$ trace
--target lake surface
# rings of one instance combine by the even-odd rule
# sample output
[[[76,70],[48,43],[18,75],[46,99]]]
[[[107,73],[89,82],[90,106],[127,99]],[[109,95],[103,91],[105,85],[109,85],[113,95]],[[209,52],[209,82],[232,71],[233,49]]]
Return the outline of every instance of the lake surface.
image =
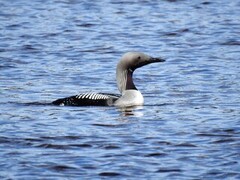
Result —
[[[65,0],[45,1],[9,0],[0,2],[0,179],[7,179],[184,179],[240,179],[240,2],[236,0],[203,1],[193,0],[164,0],[160,1],[148,0],[107,0],[87,1]],[[167,62],[145,66],[134,73],[135,84],[145,97],[145,106],[129,109],[120,109],[113,107],[61,107],[49,105],[52,100],[85,92],[97,92],[118,93],[115,78],[116,65],[121,56],[127,51],[139,51],[153,56],[165,58]]]

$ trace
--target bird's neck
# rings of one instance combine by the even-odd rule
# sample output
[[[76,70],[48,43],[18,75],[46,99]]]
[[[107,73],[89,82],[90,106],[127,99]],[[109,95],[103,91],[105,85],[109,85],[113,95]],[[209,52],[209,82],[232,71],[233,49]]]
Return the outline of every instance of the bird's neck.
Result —
[[[127,71],[127,76],[126,89],[124,90],[131,90],[129,89],[137,90],[137,89],[133,82],[133,77],[132,79],[133,72],[131,71]]]
[[[133,71],[132,71],[128,69],[118,69],[117,72],[117,82],[118,88],[121,93],[121,94],[126,90],[137,90],[136,86],[134,84],[132,76],[133,76]]]

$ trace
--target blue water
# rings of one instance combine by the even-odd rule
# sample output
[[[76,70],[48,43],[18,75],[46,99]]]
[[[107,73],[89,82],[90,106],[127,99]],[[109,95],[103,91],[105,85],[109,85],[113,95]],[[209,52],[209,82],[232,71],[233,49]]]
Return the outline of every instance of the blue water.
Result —
[[[37,1],[17,0],[0,1],[0,179],[7,179],[169,179],[240,179],[240,37],[240,2],[236,0],[203,1],[193,0],[171,0],[153,1],[136,0],[132,1],[122,0],[80,1],[73,0]],[[85,92],[99,92],[118,93],[115,80],[115,67],[120,57],[127,51],[140,51],[150,55],[163,57],[167,60],[165,63],[148,65],[136,71],[134,75],[135,83],[144,96],[146,105],[133,109],[120,109],[113,107],[61,107],[48,105],[52,100]]]

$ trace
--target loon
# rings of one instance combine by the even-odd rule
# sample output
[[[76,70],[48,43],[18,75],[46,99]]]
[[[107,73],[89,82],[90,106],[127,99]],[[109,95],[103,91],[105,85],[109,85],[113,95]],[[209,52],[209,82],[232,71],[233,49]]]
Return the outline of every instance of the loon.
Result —
[[[117,65],[116,74],[117,85],[121,95],[110,94],[106,93],[94,93],[92,92],[88,93],[84,93],[64,98],[58,99],[51,103],[55,105],[66,106],[112,106],[123,107],[140,106],[144,104],[144,99],[140,91],[139,92],[133,82],[132,78],[134,70],[141,67],[151,63],[164,62],[165,60],[161,58],[154,58],[143,53],[137,52],[129,52],[124,54]]]

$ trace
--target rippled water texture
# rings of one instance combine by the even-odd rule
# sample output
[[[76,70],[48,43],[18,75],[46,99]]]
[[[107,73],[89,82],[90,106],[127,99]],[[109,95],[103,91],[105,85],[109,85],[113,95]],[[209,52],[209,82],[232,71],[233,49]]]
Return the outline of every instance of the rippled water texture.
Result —
[[[39,1],[8,0],[0,2],[0,179],[98,179],[107,177],[121,179],[240,179],[240,59],[240,2],[236,0],[203,1],[191,0],[135,0],[131,1],[123,0],[80,1],[72,0]],[[118,109],[114,107],[59,107],[46,104],[56,99],[88,91],[118,93],[115,81],[115,67],[121,55],[129,51],[140,51],[153,56],[160,56],[166,58],[166,63],[148,65],[134,73],[135,84],[145,97],[145,106],[134,109]]]

